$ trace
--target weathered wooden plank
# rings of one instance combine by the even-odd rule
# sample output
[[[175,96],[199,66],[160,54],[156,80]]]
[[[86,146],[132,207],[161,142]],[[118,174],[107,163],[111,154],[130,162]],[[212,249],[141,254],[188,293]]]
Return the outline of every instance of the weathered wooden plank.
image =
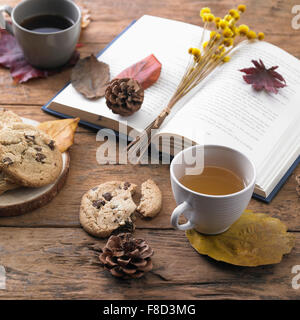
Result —
[[[96,135],[92,132],[80,132],[76,136],[75,143],[71,149],[71,163],[69,176],[63,189],[51,203],[44,207],[20,217],[0,218],[0,226],[19,226],[23,227],[40,226],[79,226],[78,212],[82,195],[88,190],[93,187],[104,182],[114,180],[126,180],[140,185],[144,181],[150,178],[154,179],[158,184],[163,192],[163,207],[161,213],[155,218],[151,220],[143,220],[138,218],[137,223],[137,227],[146,228],[171,228],[169,218],[176,205],[172,193],[169,178],[169,165],[99,165],[96,159],[96,152],[101,143],[96,141]],[[300,231],[300,217],[298,213],[300,210],[300,199],[295,190],[296,186],[295,175],[300,174],[300,167],[298,167],[290,178],[270,205],[261,202],[253,199],[247,208],[259,212],[267,213],[280,219],[287,224],[288,228],[293,231]],[[31,108],[28,107],[29,116],[34,114]],[[39,115],[36,119],[40,119],[40,112]]]
[[[183,233],[179,231],[139,230],[135,233],[136,237],[142,237],[146,239],[156,252],[153,258],[154,270],[141,279],[124,281],[113,278],[108,272],[103,270],[98,261],[98,251],[105,243],[89,236],[83,230],[75,228],[64,229],[60,228],[1,228],[0,239],[0,246],[1,250],[0,263],[6,270],[6,290],[0,290],[0,299],[21,298],[34,299],[38,298],[47,299],[115,299],[172,299],[227,298],[262,299],[266,298],[283,299],[299,298],[299,292],[291,287],[291,283],[293,276],[290,269],[299,262],[299,252],[300,235],[296,233],[297,239],[296,248],[277,265],[252,268],[238,267],[215,261],[207,257],[199,255],[189,244]]]

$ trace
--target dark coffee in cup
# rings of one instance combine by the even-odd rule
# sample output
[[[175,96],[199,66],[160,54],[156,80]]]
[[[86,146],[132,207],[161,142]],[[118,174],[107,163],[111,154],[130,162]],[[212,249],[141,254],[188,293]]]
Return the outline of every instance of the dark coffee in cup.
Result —
[[[57,15],[52,15],[48,14],[46,15],[39,15],[28,18],[22,21],[20,24],[22,27],[28,30],[41,33],[49,33],[58,32],[66,29],[72,26],[75,23],[69,17],[65,16]]]

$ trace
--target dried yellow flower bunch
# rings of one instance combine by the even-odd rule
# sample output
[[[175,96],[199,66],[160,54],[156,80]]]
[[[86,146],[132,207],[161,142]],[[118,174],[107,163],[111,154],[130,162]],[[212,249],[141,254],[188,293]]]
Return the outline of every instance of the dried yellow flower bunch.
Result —
[[[230,54],[234,48],[244,40],[248,41],[259,40],[263,40],[265,36],[262,32],[257,33],[244,24],[237,24],[241,16],[246,10],[246,5],[241,4],[235,9],[230,9],[228,13],[223,18],[217,17],[212,13],[210,8],[206,7],[200,10],[200,16],[204,24],[204,28],[200,43],[200,48],[189,48],[188,53],[194,58],[191,59],[186,72],[174,97],[182,96],[186,94],[195,87],[210,73],[219,65],[230,61]],[[203,42],[205,33],[208,29],[212,30],[208,41]]]
[[[263,40],[265,36],[262,32],[257,33],[244,24],[237,25],[242,13],[246,12],[246,5],[241,4],[235,9],[230,9],[228,13],[223,18],[217,17],[212,13],[210,8],[206,7],[200,10],[200,16],[204,24],[204,30],[202,34],[201,44],[201,48],[190,48],[187,52],[194,57],[193,65],[192,68],[204,69],[210,62],[211,67],[217,63],[215,62],[226,62],[230,61],[230,53],[236,45],[240,43],[244,38],[250,41],[255,39],[259,40]],[[203,42],[204,35],[206,29],[213,29],[210,33],[210,40]]]
[[[175,96],[179,94],[181,96],[186,94],[195,87],[210,73],[219,65],[230,61],[230,54],[234,48],[244,40],[248,41],[259,40],[263,40],[265,36],[262,32],[257,33],[244,24],[237,24],[241,16],[246,10],[246,5],[241,4],[235,9],[230,9],[228,13],[223,18],[217,17],[212,13],[210,8],[206,7],[200,10],[200,16],[204,24],[204,28],[200,43],[200,48],[189,48],[188,53],[193,57],[188,66],[187,71],[182,80]],[[208,29],[212,30],[208,41],[203,42],[205,33]]]
[[[190,60],[185,73],[173,96],[166,107],[156,119],[146,128],[146,132],[129,144],[127,149],[130,158],[130,152],[134,157],[138,151],[141,155],[146,151],[150,143],[149,137],[152,129],[158,129],[161,125],[166,117],[170,114],[172,107],[184,96],[194,88],[214,70],[220,65],[230,61],[230,54],[235,47],[245,41],[249,42],[259,40],[263,40],[265,36],[262,32],[257,33],[244,24],[237,24],[241,16],[246,10],[246,6],[241,4],[235,9],[230,9],[227,14],[223,18],[215,16],[208,7],[202,8],[200,12],[200,16],[204,24],[204,29],[202,34],[199,48],[189,48],[188,52],[191,56]],[[204,42],[204,36],[207,30],[211,30],[209,40]],[[143,145],[142,141],[147,141]]]

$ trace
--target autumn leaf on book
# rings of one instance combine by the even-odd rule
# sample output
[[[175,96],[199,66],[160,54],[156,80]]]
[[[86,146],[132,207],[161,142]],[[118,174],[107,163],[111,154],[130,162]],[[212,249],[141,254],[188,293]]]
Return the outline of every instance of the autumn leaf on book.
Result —
[[[134,64],[120,73],[116,78],[118,79],[127,78],[133,79],[138,81],[141,85],[144,90],[145,90],[155,83],[158,79],[160,75],[161,71],[162,65],[153,54],[152,54],[147,57],[135,64]]]
[[[246,68],[239,70],[247,74],[242,77],[248,84],[251,84],[254,89],[258,91],[264,90],[268,92],[272,92],[276,94],[278,93],[278,89],[286,86],[286,82],[284,78],[279,73],[275,71],[279,66],[274,66],[268,69],[265,66],[262,60],[260,58],[259,61],[251,60],[255,67]]]
[[[97,60],[97,58],[92,54],[89,56],[79,60],[73,69],[71,75],[71,82],[74,88],[79,92],[89,99],[94,99],[99,98],[104,96],[107,85],[110,79],[110,70],[109,65],[103,62]]]

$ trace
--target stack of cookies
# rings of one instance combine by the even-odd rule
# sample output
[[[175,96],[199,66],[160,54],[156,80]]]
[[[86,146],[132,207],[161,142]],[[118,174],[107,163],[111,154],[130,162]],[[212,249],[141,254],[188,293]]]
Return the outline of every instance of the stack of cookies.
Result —
[[[10,111],[4,110],[0,110],[0,194],[10,190],[22,187],[27,187],[38,188],[52,183],[57,179],[61,172],[63,163],[61,154],[51,137],[46,134],[32,125],[24,124],[19,116]]]

